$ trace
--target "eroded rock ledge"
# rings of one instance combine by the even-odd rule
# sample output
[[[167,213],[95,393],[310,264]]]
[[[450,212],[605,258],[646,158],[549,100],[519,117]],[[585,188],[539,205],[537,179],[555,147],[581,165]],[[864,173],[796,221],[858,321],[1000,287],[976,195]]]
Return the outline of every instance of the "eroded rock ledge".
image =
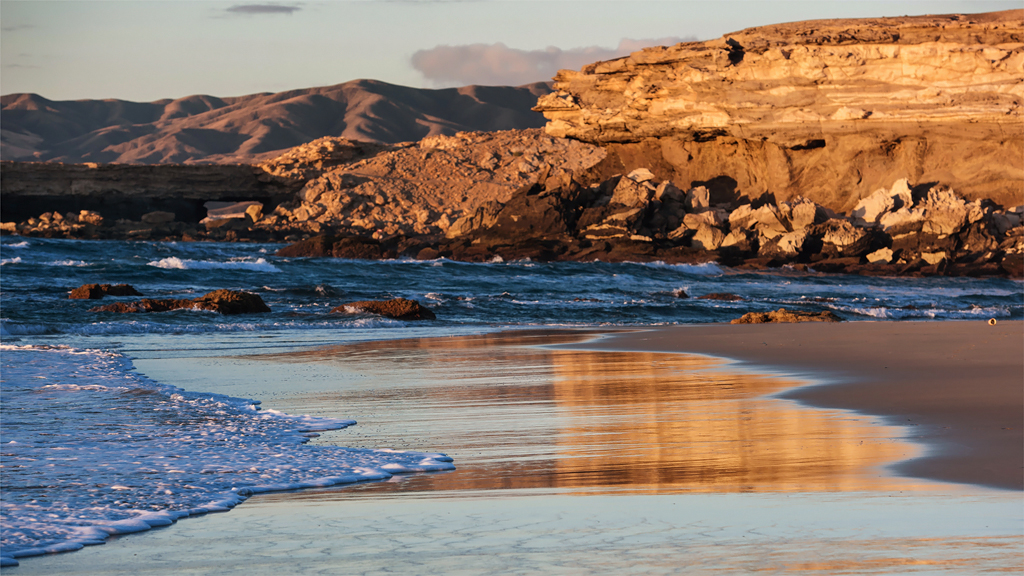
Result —
[[[707,185],[716,203],[772,193],[779,202],[800,195],[838,212],[848,212],[866,195],[903,177],[917,183],[940,182],[952,187],[969,200],[987,199],[1006,206],[1018,205],[1024,192],[1024,132],[1021,128],[1024,92],[1024,10],[982,14],[799,22],[746,29],[711,41],[645,49],[616,60],[591,64],[578,71],[561,70],[555,78],[555,92],[541,98],[536,109],[548,117],[547,134],[603,145],[620,165],[608,168],[624,173],[643,166],[683,187]]]

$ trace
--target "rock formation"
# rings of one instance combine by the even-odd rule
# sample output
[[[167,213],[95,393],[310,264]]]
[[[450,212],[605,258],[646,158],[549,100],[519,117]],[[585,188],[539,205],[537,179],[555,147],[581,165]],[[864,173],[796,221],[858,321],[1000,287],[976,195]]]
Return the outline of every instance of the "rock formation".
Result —
[[[144,299],[134,302],[119,302],[90,309],[91,312],[140,313],[151,312],[160,312],[183,309],[212,311],[227,315],[272,312],[259,295],[252,293],[220,289],[195,299]]]
[[[436,315],[430,310],[420,305],[418,301],[399,298],[386,301],[359,301],[341,305],[332,309],[330,313],[355,313],[364,312],[400,320],[431,320],[436,319]]]
[[[732,324],[788,323],[811,322],[842,322],[842,318],[829,311],[817,312],[790,311],[785,309],[778,309],[780,310],[768,312],[754,312],[748,313],[737,319],[731,321]]]
[[[1024,194],[1024,106],[1024,10],[983,14],[797,22],[742,30],[716,40],[645,49],[616,60],[591,64],[578,71],[561,70],[555,78],[555,92],[541,98],[536,109],[548,117],[547,134],[601,145],[609,151],[608,169],[623,173],[643,167],[683,188],[707,186],[713,203],[757,198],[766,193],[783,202],[800,195],[836,212],[848,212],[864,197],[902,177],[918,183],[941,183],[954,188],[969,201],[987,199],[1006,207],[1020,205]]]
[[[86,284],[72,290],[69,295],[69,299],[102,299],[105,295],[116,296],[143,296],[135,288],[127,284],[109,285],[111,284]]]

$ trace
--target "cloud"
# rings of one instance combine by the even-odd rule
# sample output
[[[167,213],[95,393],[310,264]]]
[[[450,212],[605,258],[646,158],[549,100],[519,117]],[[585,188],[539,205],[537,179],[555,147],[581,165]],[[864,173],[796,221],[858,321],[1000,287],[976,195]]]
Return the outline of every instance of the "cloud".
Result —
[[[295,12],[301,9],[299,6],[293,6],[277,4],[246,4],[242,5],[234,5],[224,10],[231,14],[251,15],[262,14],[286,14],[290,15]]]
[[[21,24],[17,25],[11,25],[0,27],[3,32],[12,32],[22,30],[26,30],[35,28],[35,26],[30,24]]]
[[[675,44],[682,41],[696,39],[666,38],[641,40],[623,39],[617,48],[589,47],[564,50],[553,46],[543,50],[525,50],[510,48],[503,43],[460,45],[454,46],[440,45],[433,48],[415,52],[411,58],[411,64],[427,79],[437,85],[455,86],[471,84],[494,85],[520,85],[533,82],[550,80],[559,69],[578,69],[589,63],[621,57],[644,47]]]

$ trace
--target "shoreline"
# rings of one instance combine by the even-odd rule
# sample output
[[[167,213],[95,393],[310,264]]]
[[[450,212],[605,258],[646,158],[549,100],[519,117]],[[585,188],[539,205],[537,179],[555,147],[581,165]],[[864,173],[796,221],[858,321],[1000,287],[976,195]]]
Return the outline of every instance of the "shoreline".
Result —
[[[907,476],[1011,490],[1024,490],[1024,387],[1020,384],[1024,369],[1024,321],[1004,321],[993,327],[982,321],[938,322],[880,322],[735,325],[681,325],[607,334],[605,338],[583,344],[586,349],[702,354],[726,358],[762,369],[781,371],[810,381],[810,385],[783,392],[780,397],[796,400],[813,407],[846,409],[884,418],[887,423],[911,427],[906,439],[921,442],[929,449],[926,455],[893,465],[894,472]]]

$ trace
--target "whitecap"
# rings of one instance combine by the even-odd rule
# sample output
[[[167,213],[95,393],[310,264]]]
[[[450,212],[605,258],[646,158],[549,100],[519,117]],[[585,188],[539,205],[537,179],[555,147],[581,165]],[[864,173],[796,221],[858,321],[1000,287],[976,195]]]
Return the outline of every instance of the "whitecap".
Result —
[[[226,261],[199,260],[183,259],[176,257],[169,257],[156,261],[151,261],[147,265],[165,269],[187,269],[194,270],[217,269],[235,269],[265,272],[281,272],[281,270],[263,258],[258,258],[254,260],[250,258],[237,258]]]
[[[0,259],[0,266],[10,264],[18,264],[22,263],[22,257],[16,257],[14,258],[4,259]]]
[[[66,259],[64,260],[60,260],[47,263],[44,265],[51,266],[60,266],[79,267],[83,267],[91,265],[85,261],[79,260]]]

